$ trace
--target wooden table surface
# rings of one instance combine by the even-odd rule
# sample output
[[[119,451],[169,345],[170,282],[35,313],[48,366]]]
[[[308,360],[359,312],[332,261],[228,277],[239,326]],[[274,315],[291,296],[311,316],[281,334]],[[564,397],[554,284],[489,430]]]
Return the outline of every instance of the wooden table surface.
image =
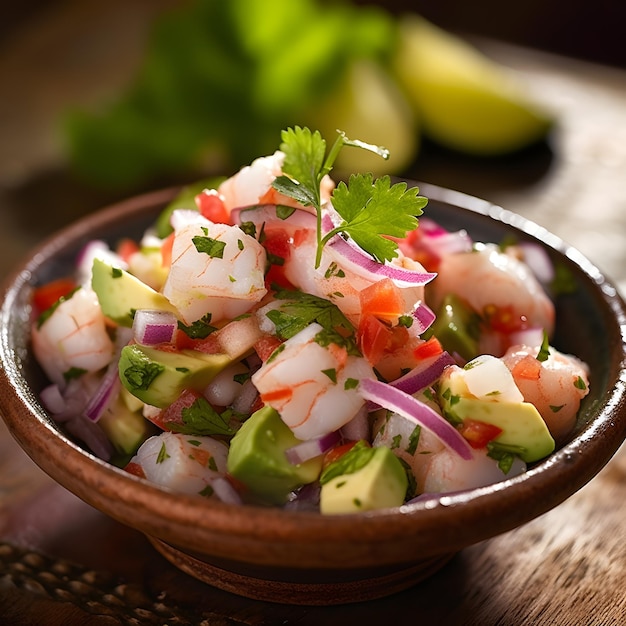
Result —
[[[0,421],[0,624],[89,624],[292,624],[399,623],[404,619],[430,624],[500,625],[542,624],[611,626],[626,623],[626,451],[623,447],[595,479],[557,508],[522,527],[462,551],[432,578],[400,594],[367,603],[332,607],[302,607],[261,603],[216,590],[177,571],[154,551],[143,536],[102,515],[54,483],[25,456]],[[512,68],[534,94],[557,112],[561,124],[550,145],[498,162],[473,161],[428,149],[409,174],[416,178],[481,196],[540,223],[588,256],[626,294],[626,73],[491,42],[480,42],[485,51]],[[20,90],[6,90],[0,102],[0,204],[4,223],[0,238],[0,270],[4,273],[37,240],[75,216],[68,208],[84,201],[83,210],[92,210],[98,199],[71,187],[58,171],[58,149],[50,138],[52,113],[62,105],[62,95],[52,89],[50,73],[31,74],[24,83],[24,71],[42,25],[37,24],[9,42],[0,61],[0,86],[22,81]],[[52,60],[52,68],[67,97],[86,87],[102,91],[103,76],[111,86],[121,79],[116,69],[78,85],[70,70]],[[72,28],[57,25],[46,44],[71,43]],[[128,36],[126,48],[137,52],[137,42]]]

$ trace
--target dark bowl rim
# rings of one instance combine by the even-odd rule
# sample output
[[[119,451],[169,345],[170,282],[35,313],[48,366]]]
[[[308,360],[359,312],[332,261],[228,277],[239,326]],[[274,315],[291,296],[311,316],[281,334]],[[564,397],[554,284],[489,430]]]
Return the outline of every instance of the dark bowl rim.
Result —
[[[180,188],[170,188],[144,194],[111,205],[60,230],[35,247],[3,282],[0,318],[0,359],[5,365],[0,374],[0,396],[3,416],[17,442],[31,455],[31,445],[51,445],[53,453],[33,460],[65,487],[75,475],[85,476],[85,469],[99,467],[82,487],[68,487],[71,491],[97,508],[109,498],[118,497],[123,512],[107,512],[124,523],[129,510],[142,511],[142,531],[174,541],[172,533],[162,531],[159,515],[167,510],[167,520],[176,528],[188,528],[191,523],[201,530],[239,536],[282,541],[304,541],[312,533],[323,533],[327,541],[366,542],[382,534],[396,538],[423,533],[425,537],[446,536],[446,549],[456,550],[516,527],[546,512],[573,494],[598,473],[618,449],[626,435],[626,306],[617,289],[599,269],[577,250],[534,222],[485,200],[427,183],[418,183],[422,193],[433,200],[494,219],[521,231],[569,259],[595,287],[598,302],[621,333],[621,343],[615,347],[610,366],[614,369],[608,395],[602,399],[596,416],[573,440],[522,475],[490,486],[442,496],[393,509],[331,517],[315,513],[254,507],[254,516],[234,515],[241,507],[168,492],[107,463],[85,451],[52,426],[35,397],[16,382],[20,372],[7,330],[12,313],[11,306],[20,290],[28,285],[33,273],[70,241],[75,241],[111,224],[132,210],[148,215],[171,199]],[[485,509],[493,516],[488,529],[480,528]],[[63,457],[67,467],[59,467],[51,461]],[[28,415],[34,415],[34,421],[25,420]],[[520,497],[525,507],[519,507]]]

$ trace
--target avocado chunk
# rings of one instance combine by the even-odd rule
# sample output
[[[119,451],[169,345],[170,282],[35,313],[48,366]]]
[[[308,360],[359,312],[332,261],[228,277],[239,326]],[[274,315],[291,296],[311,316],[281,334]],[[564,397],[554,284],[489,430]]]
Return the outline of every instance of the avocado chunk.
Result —
[[[348,452],[328,467],[322,476],[321,483],[320,509],[322,514],[345,514],[400,506],[404,501],[408,486],[408,478],[401,462],[391,450],[384,446],[371,448],[357,444]]]
[[[202,391],[216,375],[232,363],[232,358],[225,354],[208,354],[191,350],[184,350],[169,352],[152,347],[135,344],[129,344],[122,349],[119,364],[119,373],[122,384],[132,394],[143,402],[161,408],[165,408],[174,402],[186,388]]]
[[[245,484],[253,495],[268,503],[281,505],[285,503],[289,493],[300,486],[316,481],[322,469],[322,456],[316,457],[301,464],[292,464],[288,460],[284,452],[300,442],[282,420],[277,412],[268,405],[253,414],[241,427],[232,439],[227,464],[228,472],[234,477]]]
[[[451,354],[458,354],[467,361],[472,359],[478,355],[478,337],[479,333],[478,316],[456,295],[450,294],[445,297],[437,314],[435,322],[424,335],[425,339],[435,336],[440,342],[443,348]]]
[[[118,453],[125,455],[130,455],[134,454],[141,444],[150,433],[151,428],[149,423],[140,412],[130,410],[120,396],[110,409],[101,416],[98,423],[109,439]]]
[[[544,458],[554,451],[555,443],[543,419],[534,405],[524,402],[500,401],[496,396],[479,398],[471,395],[463,379],[462,371],[451,368],[443,375],[439,391],[439,396],[444,414],[450,421],[460,423],[467,418],[499,427],[502,431],[493,441],[519,449],[519,457],[526,462],[532,462]]]
[[[177,315],[177,311],[167,298],[125,270],[113,267],[100,259],[96,258],[93,263],[92,272],[92,287],[97,296],[104,315],[108,317],[121,326],[132,327],[134,312],[140,309],[153,309],[169,311]]]

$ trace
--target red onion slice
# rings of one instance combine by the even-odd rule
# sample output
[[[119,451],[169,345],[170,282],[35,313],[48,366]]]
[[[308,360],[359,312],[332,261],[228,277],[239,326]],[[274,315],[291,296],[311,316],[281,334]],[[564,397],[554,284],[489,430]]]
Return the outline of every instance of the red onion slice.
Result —
[[[410,395],[383,382],[371,379],[362,379],[359,384],[359,389],[363,398],[382,407],[393,411],[415,421],[438,437],[443,443],[463,459],[468,460],[473,458],[470,446],[457,430],[439,414],[431,408]]]
[[[436,317],[435,313],[423,302],[419,301],[415,309],[412,314],[414,320],[413,324],[414,328],[413,329],[415,333],[419,335],[426,331],[432,324],[435,321]]]
[[[298,465],[318,456],[325,453],[336,445],[340,440],[340,434],[335,431],[314,439],[304,441],[286,450],[285,455],[288,461],[294,465]]]
[[[149,346],[153,346],[162,343],[168,343],[173,341],[174,335],[177,328],[177,320],[173,313],[167,311],[143,309],[136,311],[133,321],[133,337],[138,344]]]
[[[447,352],[445,351],[440,354],[425,361],[401,377],[389,383],[393,387],[411,395],[416,393],[432,385],[441,375],[448,366],[456,364],[455,359]]]
[[[86,417],[93,422],[97,422],[113,400],[117,395],[119,391],[121,383],[119,378],[118,365],[117,360],[114,360],[107,369],[96,391],[87,404],[83,412]]]
[[[379,263],[373,259],[359,247],[347,241],[340,235],[336,235],[329,240],[327,246],[341,256],[343,265],[348,267],[356,273],[371,280],[376,281],[386,277],[403,286],[421,286],[425,285],[436,277],[436,273],[416,271],[388,264]],[[322,219],[323,231],[328,232],[335,227],[330,216],[326,213]]]

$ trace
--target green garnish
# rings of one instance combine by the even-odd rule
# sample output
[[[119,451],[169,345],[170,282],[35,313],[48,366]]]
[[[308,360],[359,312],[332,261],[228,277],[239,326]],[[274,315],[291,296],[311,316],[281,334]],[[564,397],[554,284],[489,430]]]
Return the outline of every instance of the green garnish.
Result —
[[[133,359],[130,365],[123,372],[124,378],[129,386],[132,390],[147,390],[153,382],[165,369],[163,365],[152,362],[147,362],[137,359]]]
[[[223,414],[218,413],[204,397],[199,397],[188,407],[182,409],[181,413],[182,423],[174,422],[167,422],[166,425],[170,430],[187,435],[203,435],[207,436],[218,435],[232,436],[235,432],[230,426],[226,418],[230,417],[230,412]]]
[[[317,218],[317,246],[315,266],[319,268],[323,246],[334,236],[339,233],[350,236],[359,247],[382,263],[397,256],[399,247],[388,236],[400,238],[417,227],[417,216],[421,215],[427,199],[418,195],[418,187],[408,188],[405,182],[391,185],[390,177],[384,176],[375,180],[371,174],[352,175],[347,185],[342,181],[332,192],[332,205],[343,221],[329,232],[322,234],[322,209],[320,186],[323,177],[330,172],[339,153],[344,146],[363,148],[388,159],[388,151],[384,148],[349,139],[341,131],[327,155],[326,142],[319,132],[297,126],[283,131],[280,149],[285,153],[283,168],[284,175],[277,177],[273,183],[275,189],[306,206],[311,206],[315,209]]]
[[[316,341],[321,345],[335,343],[346,348],[350,354],[359,354],[354,337],[355,331],[354,327],[351,323],[335,304],[324,298],[298,291],[280,290],[275,293],[275,299],[281,302],[279,308],[268,311],[266,315],[276,326],[276,335],[283,340],[289,339],[311,324],[315,322],[322,326],[323,330],[316,337]]]
[[[193,243],[199,253],[204,253],[213,258],[223,258],[224,249],[226,245],[226,243],[207,236],[201,236],[199,235],[192,238]]]
[[[190,325],[186,325],[180,321],[177,322],[178,329],[184,332],[189,337],[193,339],[203,339],[216,330],[218,329],[210,324],[212,318],[211,313],[208,313],[201,318]]]
[[[335,368],[328,368],[330,369],[321,370],[323,374],[325,374],[335,385],[337,382],[337,372]]]
[[[82,287],[78,286],[71,291],[66,295],[61,297],[53,304],[48,308],[42,312],[39,316],[37,320],[37,328],[40,329],[43,324],[47,321],[61,304],[69,299]]]
[[[63,373],[63,377],[66,382],[69,382],[70,380],[78,378],[87,372],[87,370],[82,368],[72,367]]]
[[[541,346],[536,357],[538,361],[542,362],[546,361],[549,357],[550,353],[549,351],[550,347],[549,345],[548,336],[545,329],[543,333],[543,338]]]
[[[156,463],[159,464],[163,463],[166,459],[170,458],[170,456],[167,452],[166,448],[165,443],[162,443],[161,447],[157,456]]]
[[[323,485],[336,477],[356,472],[368,464],[375,451],[362,440],[355,444],[352,448],[338,459],[327,466],[327,467],[322,473],[319,480],[320,484]]]
[[[498,466],[503,473],[507,474],[510,470],[515,459],[525,453],[526,447],[508,444],[492,441],[487,444],[487,455],[498,462]]]

